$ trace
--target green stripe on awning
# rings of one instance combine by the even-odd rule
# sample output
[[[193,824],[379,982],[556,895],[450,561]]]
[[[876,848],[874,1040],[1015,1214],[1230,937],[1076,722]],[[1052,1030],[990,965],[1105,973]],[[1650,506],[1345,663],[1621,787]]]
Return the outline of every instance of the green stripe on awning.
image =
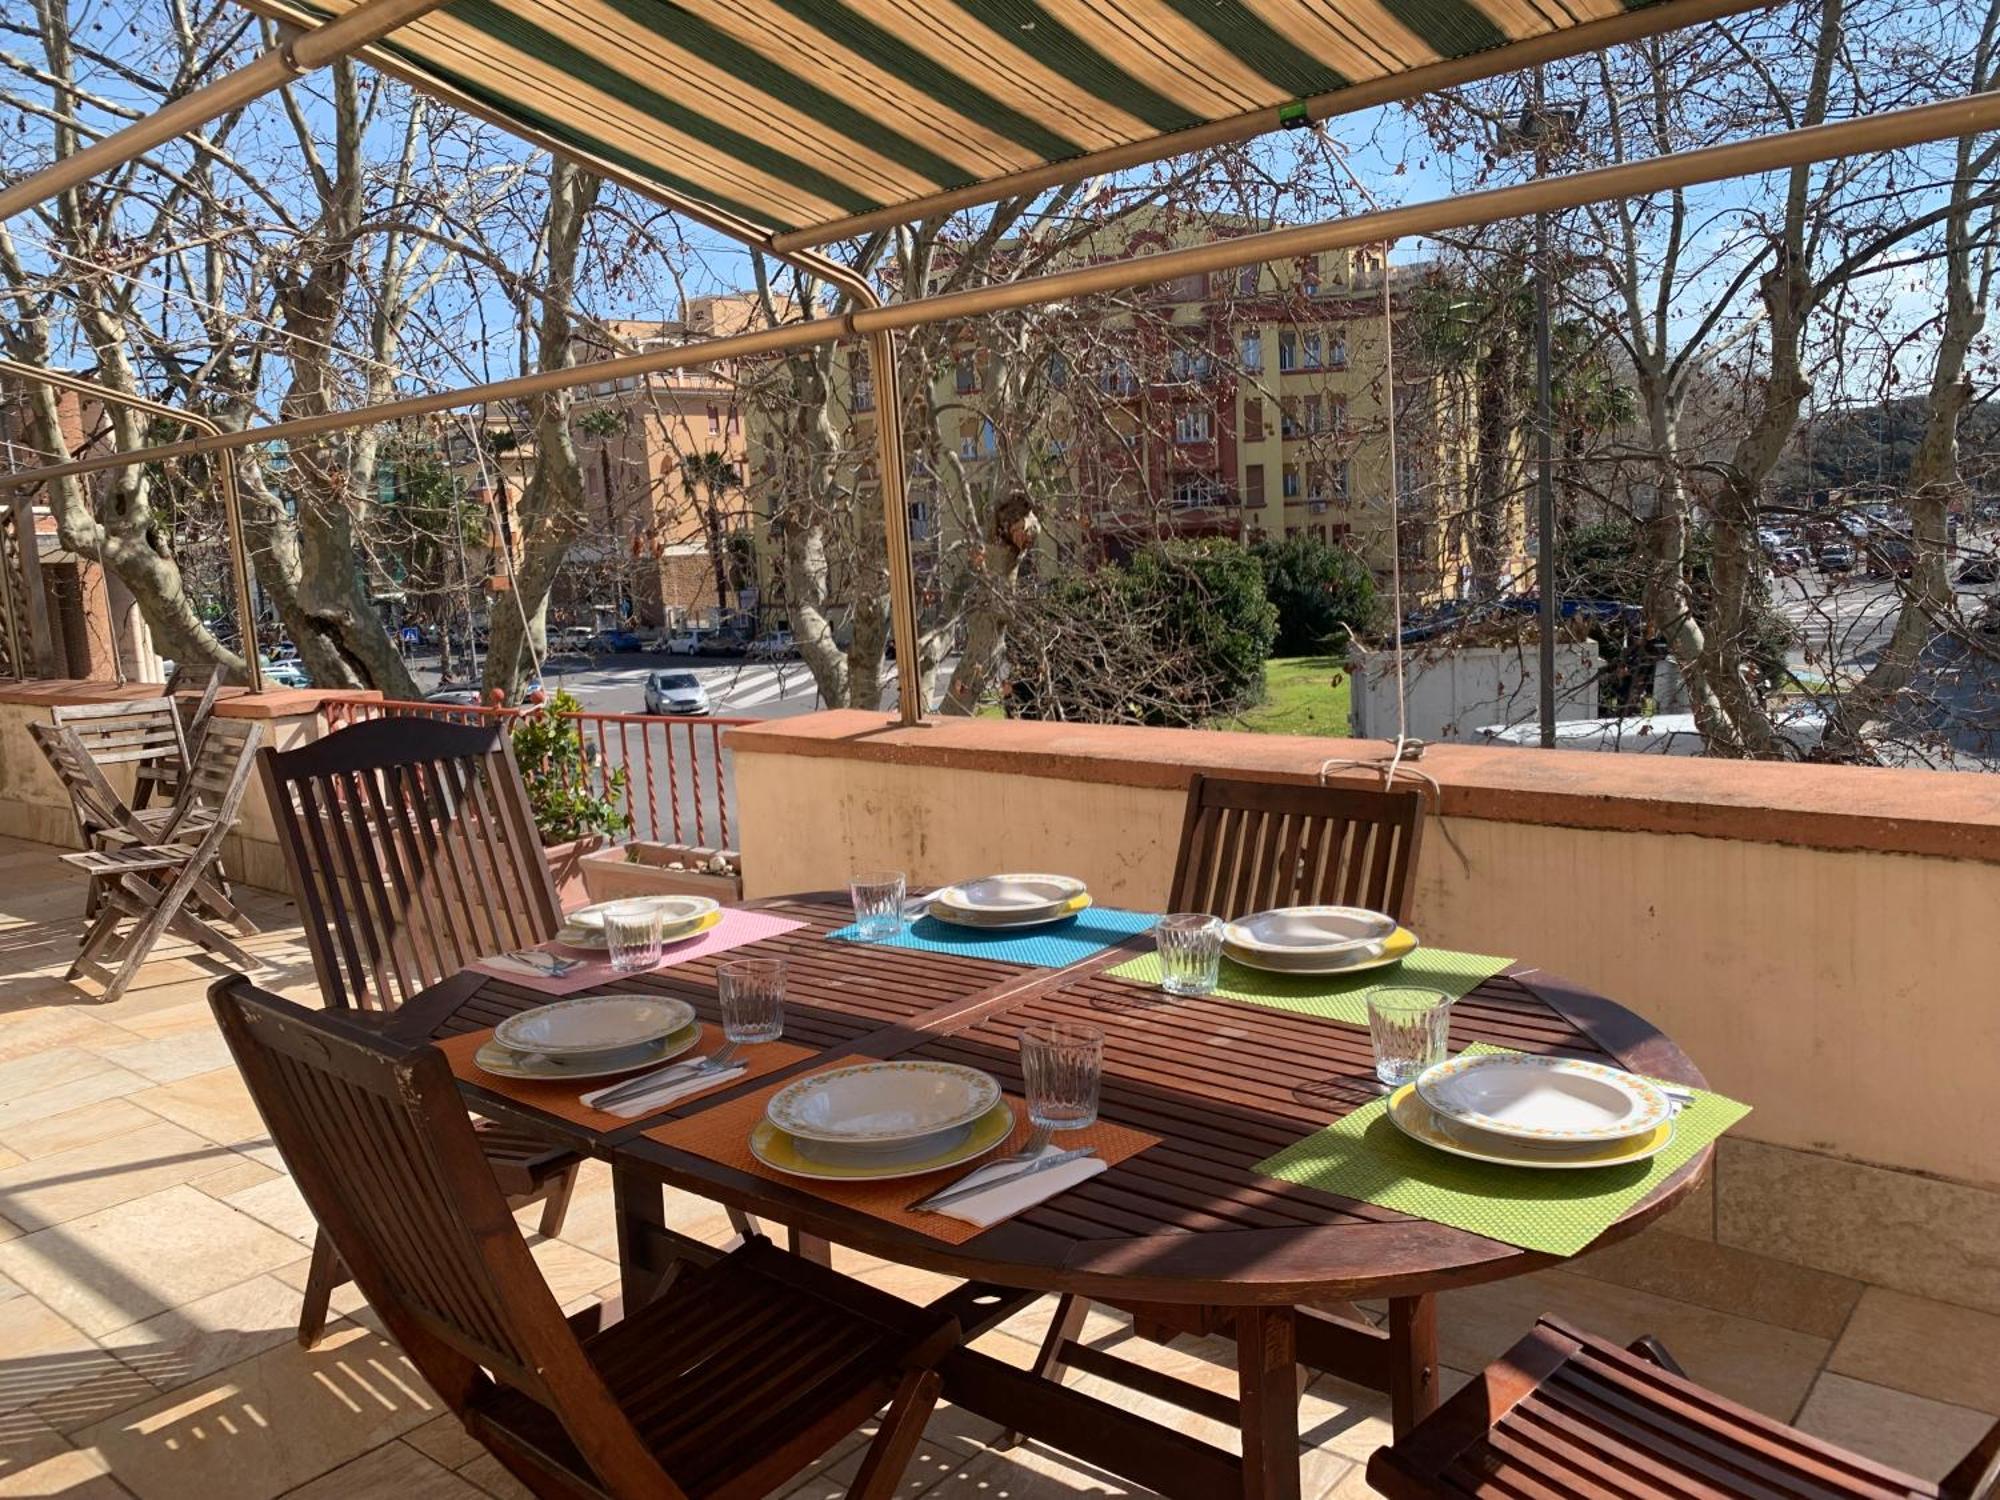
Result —
[[[1432,45],[1443,57],[1454,58],[1506,45],[1510,39],[1486,14],[1467,0],[1383,0],[1385,7],[1414,32]]]
[[[1232,0],[1166,0],[1182,17],[1202,30],[1218,44],[1289,95],[1304,97],[1344,88],[1352,81],[1336,70],[1315,61],[1294,42],[1273,29],[1262,17]]]
[[[1094,49],[1034,0],[957,0],[958,6],[987,29],[1095,97],[1137,116],[1158,131],[1171,132],[1200,123],[1201,117],[1153,90],[1113,61]]]

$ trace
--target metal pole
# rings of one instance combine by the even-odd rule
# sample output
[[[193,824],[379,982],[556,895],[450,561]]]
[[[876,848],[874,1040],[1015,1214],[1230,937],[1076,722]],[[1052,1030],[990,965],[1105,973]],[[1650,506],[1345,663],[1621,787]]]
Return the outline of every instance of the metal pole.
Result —
[[[241,519],[234,447],[222,449],[217,473],[223,497],[239,636],[243,644],[248,688],[253,692],[262,692],[262,678],[255,631],[247,553]],[[94,400],[121,405],[180,422],[218,438],[224,430],[210,418],[140,397],[107,391],[92,382],[69,372],[35,367],[0,356],[0,373],[88,396]],[[28,479],[60,477],[55,468],[25,472]],[[0,475],[0,489],[21,480],[21,476]],[[135,456],[141,461],[150,461],[148,449]]]
[[[356,51],[446,3],[442,0],[362,0],[351,9],[324,25],[290,35],[245,66],[162,106],[159,110],[0,191],[0,222],[145,153],[348,53]]]
[[[1552,469],[1553,406],[1552,397],[1551,300],[1549,256],[1549,213],[1545,210],[1535,215],[1534,248],[1536,395],[1537,583],[1539,599],[1539,698],[1540,742],[1543,748],[1556,747],[1556,636],[1558,624],[1554,487]],[[1532,83],[1536,178],[1546,175],[1548,155],[1548,117],[1545,110],[1543,69],[1537,65]]]
[[[1103,292],[1125,289],[1324,250],[1434,234],[1618,197],[1640,195],[2000,128],[2000,91],[1720,146],[1258,234],[880,307],[475,386],[26,471],[0,475],[0,488],[201,452],[307,437],[489,401],[517,400],[579,385],[806,347],[848,336],[909,328]]]

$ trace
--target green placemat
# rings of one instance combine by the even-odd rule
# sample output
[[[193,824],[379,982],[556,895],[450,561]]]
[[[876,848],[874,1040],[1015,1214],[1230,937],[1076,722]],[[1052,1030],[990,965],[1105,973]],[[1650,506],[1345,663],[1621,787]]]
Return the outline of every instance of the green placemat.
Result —
[[[1462,997],[1482,982],[1507,968],[1513,960],[1495,956],[1421,947],[1399,963],[1344,977],[1280,975],[1253,969],[1223,957],[1217,994],[1233,999],[1361,1026],[1367,1025],[1365,992],[1378,987],[1406,985],[1441,990],[1455,999]],[[1157,954],[1145,954],[1107,970],[1110,977],[1155,988],[1161,984],[1161,966]]]
[[[1693,1102],[1678,1113],[1672,1142],[1650,1161],[1590,1170],[1556,1171],[1491,1165],[1433,1150],[1406,1137],[1387,1117],[1387,1099],[1369,1104],[1258,1164],[1256,1169],[1268,1176],[1388,1208],[1529,1249],[1565,1256],[1575,1255],[1751,1110],[1748,1105],[1699,1089]],[[1496,1052],[1508,1050],[1476,1044],[1467,1051]]]

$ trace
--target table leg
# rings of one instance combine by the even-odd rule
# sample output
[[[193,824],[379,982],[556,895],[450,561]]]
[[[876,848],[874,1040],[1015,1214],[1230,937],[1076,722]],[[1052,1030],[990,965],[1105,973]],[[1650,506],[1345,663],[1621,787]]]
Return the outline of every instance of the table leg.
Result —
[[[1242,1308],[1235,1312],[1244,1500],[1295,1500],[1300,1495],[1296,1315],[1291,1306]]]
[[[614,1166],[612,1175],[615,1219],[621,1271],[621,1296],[628,1315],[648,1305],[658,1291],[668,1267],[656,1264],[655,1246],[661,1241],[646,1231],[666,1229],[664,1188],[658,1179]]]
[[[787,1227],[788,1251],[812,1263],[827,1267],[831,1266],[831,1251],[830,1242],[820,1236],[800,1231],[795,1227]]]
[[[1433,1295],[1389,1299],[1390,1357],[1390,1387],[1393,1437],[1400,1439],[1438,1407],[1439,1398],[1436,1307]]]

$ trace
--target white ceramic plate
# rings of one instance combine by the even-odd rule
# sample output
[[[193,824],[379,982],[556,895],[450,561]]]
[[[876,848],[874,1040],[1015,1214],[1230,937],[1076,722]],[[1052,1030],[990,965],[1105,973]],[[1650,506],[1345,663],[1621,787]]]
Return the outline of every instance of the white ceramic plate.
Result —
[[[581,1056],[641,1045],[682,1030],[695,1019],[695,1012],[686,1002],[669,997],[631,994],[585,997],[555,1002],[510,1016],[495,1027],[495,1039],[512,1052],[554,1056]]]
[[[660,1065],[692,1049],[701,1040],[702,1028],[698,1021],[668,1036],[635,1047],[574,1057],[538,1056],[534,1054],[517,1054],[491,1038],[475,1052],[475,1063],[484,1070],[504,1077],[541,1081],[583,1081],[612,1077]]]
[[[663,921],[662,942],[668,944],[683,941],[705,931],[719,922],[721,915],[719,905],[708,898],[671,898],[676,899],[699,899],[705,901],[709,909],[686,917],[676,917]],[[600,917],[596,926],[590,927],[569,920],[556,934],[555,941],[567,947],[600,953],[608,951],[608,940]]]
[[[1274,956],[1323,958],[1380,956],[1382,946],[1399,928],[1391,916],[1361,908],[1336,906],[1298,906],[1258,912],[1224,926],[1225,939],[1239,948]]]
[[[971,1134],[973,1126],[968,1124],[902,1141],[883,1144],[848,1145],[795,1136],[789,1138],[794,1149],[804,1158],[822,1165],[857,1167],[885,1167],[925,1162],[954,1149]]]
[[[767,1166],[789,1175],[826,1180],[868,1181],[916,1177],[968,1163],[999,1148],[1015,1130],[1015,1115],[1003,1100],[973,1123],[959,1143],[922,1160],[847,1165],[818,1161],[803,1154],[800,1142],[767,1120],[759,1121],[750,1132],[749,1145],[753,1155]]]
[[[1289,955],[1238,946],[1225,936],[1222,950],[1229,958],[1247,967],[1271,973],[1330,976],[1366,971],[1401,962],[1421,946],[1418,936],[1407,928],[1398,928],[1382,945],[1379,951],[1357,950],[1325,956],[1310,953]]]
[[[1501,1137],[1553,1144],[1577,1144],[1618,1141],[1646,1133],[1671,1120],[1673,1107],[1667,1096],[1647,1080],[1612,1066],[1571,1059],[1514,1054],[1464,1055],[1433,1066],[1417,1078],[1414,1085],[1423,1102],[1450,1121]]]
[[[1068,919],[1092,904],[1091,898],[1085,892],[1051,908],[1026,914],[980,915],[934,902],[927,909],[927,915],[941,922],[970,929],[1003,930],[1041,926]]]
[[[663,922],[677,927],[696,920],[719,908],[719,903],[712,898],[680,894],[662,894],[648,897],[636,897],[623,899],[655,906],[660,910]],[[584,931],[602,934],[604,927],[604,911],[610,906],[622,903],[615,901],[605,901],[584,906],[565,915],[565,925]]]
[[[945,887],[932,894],[931,903],[973,916],[1022,917],[1056,910],[1085,892],[1085,883],[1072,877],[1049,874],[997,874]]]
[[[1415,1141],[1450,1154],[1489,1163],[1540,1170],[1575,1170],[1623,1165],[1651,1158],[1666,1146],[1674,1136],[1671,1119],[1642,1134],[1615,1141],[1564,1147],[1535,1146],[1471,1130],[1436,1115],[1420,1098],[1414,1085],[1404,1085],[1391,1096],[1388,1114],[1393,1124]]]
[[[991,1111],[1002,1097],[998,1081],[982,1071],[956,1064],[918,1060],[873,1062],[827,1071],[798,1080],[777,1093],[767,1104],[766,1117],[778,1129],[793,1136],[846,1145],[903,1142],[970,1123]]]

